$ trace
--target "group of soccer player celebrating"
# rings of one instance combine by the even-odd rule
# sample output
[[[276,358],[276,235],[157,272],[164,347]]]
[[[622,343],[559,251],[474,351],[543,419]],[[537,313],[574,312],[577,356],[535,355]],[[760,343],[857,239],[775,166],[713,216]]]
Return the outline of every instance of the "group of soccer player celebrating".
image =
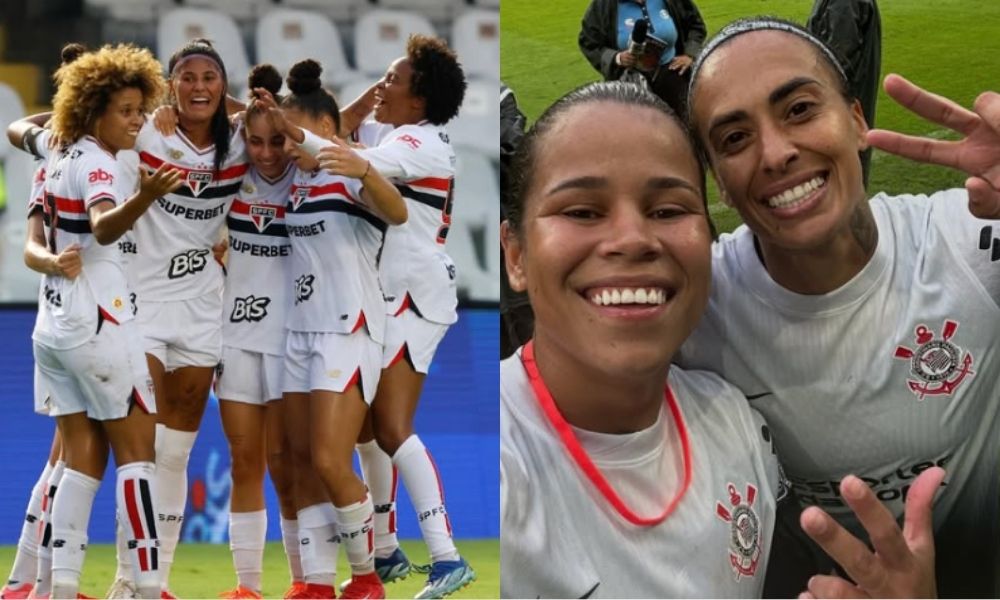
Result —
[[[230,539],[238,585],[225,598],[259,598],[267,517],[263,486],[266,467],[278,492],[283,537],[292,583],[285,598],[335,598],[337,552],[342,544],[352,571],[338,591],[343,598],[384,598],[383,584],[409,575],[412,567],[395,537],[395,500],[399,476],[409,491],[432,562],[421,598],[442,598],[475,580],[475,573],[455,548],[439,475],[429,452],[413,430],[414,414],[435,349],[456,317],[455,267],[445,251],[456,159],[444,127],[458,112],[467,85],[455,53],[438,37],[415,35],[379,82],[344,108],[320,83],[321,65],[311,58],[295,64],[287,75],[288,96],[280,96],[282,76],[271,64],[253,68],[246,102],[229,96],[225,64],[208,40],[192,40],[169,57],[167,79],[150,51],[127,45],[65,48],[52,114],[30,116],[9,126],[10,143],[40,158],[30,204],[25,261],[43,276],[33,342],[36,361],[35,406],[58,422],[52,452],[31,498],[15,564],[1,597],[77,598],[92,504],[112,449],[117,467],[118,571],[108,597],[172,598],[169,581],[186,504],[188,461],[214,381],[232,460]],[[139,155],[138,181],[117,153],[134,149]],[[360,453],[364,481],[351,468],[354,449]]]

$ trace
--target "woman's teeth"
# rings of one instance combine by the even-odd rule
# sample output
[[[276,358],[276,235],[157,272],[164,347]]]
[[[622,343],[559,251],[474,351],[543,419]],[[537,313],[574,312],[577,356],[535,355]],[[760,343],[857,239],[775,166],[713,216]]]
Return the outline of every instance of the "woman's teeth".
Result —
[[[605,289],[600,292],[594,293],[590,298],[593,303],[599,306],[630,304],[639,304],[658,305],[663,304],[666,300],[666,293],[664,289],[650,288],[615,288],[613,289]]]
[[[818,176],[806,182],[786,190],[767,199],[768,205],[772,208],[788,208],[800,203],[812,192],[826,183],[825,177]]]

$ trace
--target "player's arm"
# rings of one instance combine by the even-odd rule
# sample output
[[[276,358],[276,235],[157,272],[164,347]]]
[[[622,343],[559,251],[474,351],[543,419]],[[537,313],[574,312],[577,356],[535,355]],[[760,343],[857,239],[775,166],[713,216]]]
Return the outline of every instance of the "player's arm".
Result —
[[[148,208],[156,199],[180,187],[182,180],[182,172],[163,163],[153,174],[148,174],[140,167],[140,188],[128,201],[116,205],[113,195],[105,195],[88,202],[88,212],[94,237],[101,245],[108,245],[118,240]]]
[[[338,135],[343,138],[346,138],[359,127],[366,117],[374,110],[375,100],[375,90],[377,84],[373,84],[363,93],[340,111],[340,130]]]
[[[933,498],[945,475],[944,469],[933,467],[921,473],[909,489],[905,504],[904,524],[901,531],[893,516],[864,481],[854,476],[846,476],[840,483],[841,495],[855,513],[871,539],[874,552],[863,542],[852,535],[821,509],[815,506],[805,509],[800,518],[802,527],[844,570],[854,582],[832,575],[816,575],[809,580],[807,591],[799,598],[888,598],[892,597],[931,598],[937,597],[932,514]]]
[[[79,252],[82,247],[78,244],[72,244],[57,255],[50,251],[45,239],[43,223],[43,216],[40,208],[36,208],[28,218],[28,227],[23,257],[26,266],[36,272],[49,275],[56,275],[72,279],[78,276],[82,269],[82,262]]]
[[[52,113],[48,112],[29,116],[15,121],[8,126],[7,131],[8,140],[14,147],[30,153],[41,160],[47,158],[48,153],[45,147],[36,143],[39,136],[43,133],[44,127],[51,117]]]

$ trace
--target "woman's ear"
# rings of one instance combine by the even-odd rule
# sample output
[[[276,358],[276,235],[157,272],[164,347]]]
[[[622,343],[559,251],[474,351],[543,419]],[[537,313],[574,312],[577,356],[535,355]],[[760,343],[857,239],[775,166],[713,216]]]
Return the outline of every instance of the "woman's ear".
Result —
[[[867,124],[861,104],[858,99],[853,99],[851,106],[851,118],[855,125],[858,135],[859,152],[866,150],[869,146],[867,139],[867,133],[869,129],[869,124]]]
[[[523,250],[522,243],[517,234],[510,226],[508,221],[504,220],[500,225],[500,239],[503,250],[507,275],[510,286],[514,291],[523,292],[527,290],[527,281],[522,264]]]

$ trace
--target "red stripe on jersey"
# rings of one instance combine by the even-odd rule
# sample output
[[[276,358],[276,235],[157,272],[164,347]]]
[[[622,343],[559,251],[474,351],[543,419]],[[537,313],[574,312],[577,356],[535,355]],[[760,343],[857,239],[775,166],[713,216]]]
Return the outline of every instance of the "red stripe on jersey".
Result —
[[[674,498],[670,500],[662,513],[652,517],[641,517],[634,513],[622,500],[590,458],[570,426],[560,412],[538,369],[534,357],[533,342],[529,341],[523,348],[521,356],[522,363],[528,375],[535,397],[550,423],[556,431],[570,456],[592,484],[622,517],[634,525],[651,526],[659,524],[673,512],[688,489],[692,478],[692,464],[690,443],[686,425],[669,385],[665,385],[665,402],[669,409],[681,443],[684,468],[682,483]]]
[[[276,209],[276,218],[284,218],[285,214],[285,205],[278,205],[262,203],[248,203],[236,198],[231,206],[230,213],[249,215],[251,206],[260,206],[274,208]]]
[[[336,194],[340,195],[352,201],[357,201],[350,193],[343,182],[339,181],[323,185],[315,186],[301,186],[293,185],[290,193],[294,196],[296,190],[305,187],[309,189],[309,197],[311,198]]]
[[[406,309],[410,307],[411,303],[411,298],[408,292],[407,292],[402,303],[401,304],[399,309],[392,316],[396,317],[400,316]]]
[[[54,198],[57,210],[63,212],[79,214],[86,214],[85,202],[81,199],[64,198],[52,195],[52,198]]]
[[[115,204],[115,196],[110,193],[105,192],[97,195],[91,198],[86,201],[86,206],[88,207],[92,206],[98,202],[103,201],[109,201]]]
[[[171,163],[163,160],[145,151],[140,153],[140,161],[153,169],[157,169],[162,165],[166,163],[168,167],[182,171],[185,178],[189,172],[194,171],[201,172],[206,171],[201,169],[192,169]],[[235,165],[219,171],[218,175],[213,178],[216,181],[239,178],[243,176],[247,171],[250,166],[246,163]]]
[[[450,178],[440,178],[429,177],[421,179],[403,182],[404,185],[436,189],[443,192],[447,192],[451,189],[452,179]]]
[[[392,359],[386,368],[390,368],[402,359],[403,359],[406,353],[407,347],[405,342],[404,342],[397,353]]]

